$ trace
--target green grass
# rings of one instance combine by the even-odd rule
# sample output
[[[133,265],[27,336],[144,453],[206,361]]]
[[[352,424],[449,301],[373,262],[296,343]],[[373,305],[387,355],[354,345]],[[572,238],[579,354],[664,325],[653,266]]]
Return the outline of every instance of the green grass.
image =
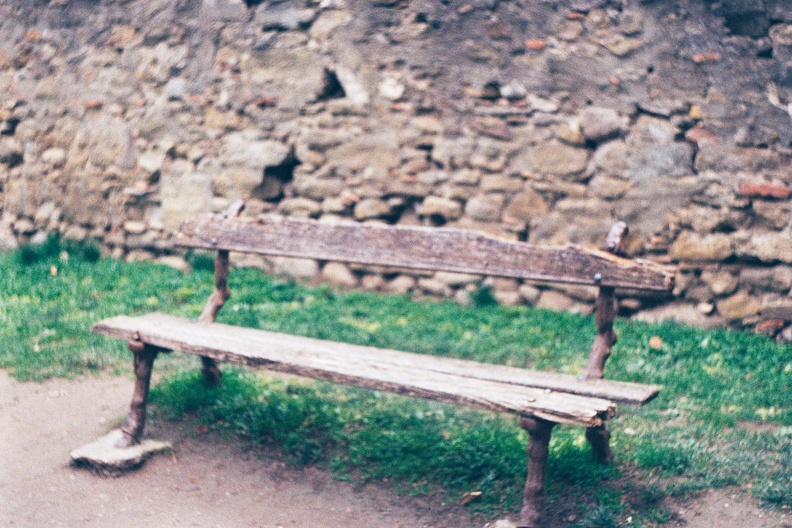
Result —
[[[562,516],[574,516],[578,526],[627,526],[655,526],[672,518],[663,505],[664,497],[688,498],[701,489],[735,485],[751,491],[767,507],[792,507],[792,347],[776,344],[767,338],[734,331],[707,331],[670,324],[618,323],[619,342],[606,369],[606,378],[664,385],[659,397],[641,410],[622,406],[611,424],[616,464],[607,468],[593,462],[581,428],[559,426],[553,434],[547,484],[548,500]],[[526,436],[511,417],[323,383],[286,382],[236,369],[226,369],[222,389],[205,389],[195,371],[196,359],[175,354],[157,361],[157,371],[171,373],[151,391],[155,411],[165,418],[185,417],[248,439],[252,443],[278,446],[295,463],[320,465],[351,481],[388,480],[399,492],[436,495],[442,501],[458,501],[465,492],[483,492],[469,507],[490,516],[518,508],[524,476]],[[327,287],[312,288],[274,279],[254,270],[234,269],[230,277],[232,297],[218,318],[222,322],[347,342],[577,374],[582,371],[595,327],[590,317],[539,310],[493,306],[484,294],[476,307],[461,307],[452,303],[414,302],[407,297],[335,292]],[[196,318],[212,288],[211,261],[201,254],[191,256],[196,271],[186,274],[151,263],[128,264],[99,258],[95,247],[50,241],[42,246],[0,255],[0,366],[24,381],[105,371],[129,372],[129,355],[123,342],[90,334],[90,326],[105,316],[159,311]],[[664,344],[658,350],[648,346],[651,336],[659,336]]]

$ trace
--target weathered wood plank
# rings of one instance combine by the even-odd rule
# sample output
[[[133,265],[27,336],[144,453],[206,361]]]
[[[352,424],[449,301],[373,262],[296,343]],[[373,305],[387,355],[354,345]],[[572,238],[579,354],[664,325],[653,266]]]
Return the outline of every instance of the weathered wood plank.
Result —
[[[578,395],[605,399],[619,403],[642,405],[652,400],[659,392],[661,386],[600,379],[589,379],[547,371],[536,371],[520,368],[459,359],[363,346],[252,329],[268,341],[283,346],[303,347],[307,349],[319,349],[325,354],[334,354],[337,358],[348,357],[366,361],[373,357],[378,364],[390,364],[410,367],[419,364],[421,369],[465,377],[481,379]],[[122,338],[125,334],[113,334],[111,329],[118,325],[119,317],[97,323],[94,331]],[[167,318],[170,316],[158,314],[149,314],[147,318]],[[134,317],[126,324],[134,324],[142,317]],[[238,327],[224,325],[224,330]]]
[[[647,261],[625,259],[602,251],[574,246],[556,247],[506,241],[465,230],[361,224],[353,222],[326,223],[312,220],[288,218],[272,215],[249,221],[231,218],[199,217],[187,220],[176,235],[175,243],[182,246],[356,263],[517,278],[539,281],[608,286],[620,288],[669,291],[673,288],[674,276],[666,267]]]
[[[472,377],[463,374],[425,369],[425,363],[429,356],[350,345],[213,323],[200,323],[161,314],[151,314],[141,317],[120,316],[100,322],[92,329],[97,333],[127,339],[139,336],[141,341],[154,346],[207,356],[223,361],[231,361],[278,371],[372,389],[386,391],[525,416],[533,416],[554,422],[591,426],[600,425],[615,413],[615,404],[602,398],[585,397],[561,392]]]

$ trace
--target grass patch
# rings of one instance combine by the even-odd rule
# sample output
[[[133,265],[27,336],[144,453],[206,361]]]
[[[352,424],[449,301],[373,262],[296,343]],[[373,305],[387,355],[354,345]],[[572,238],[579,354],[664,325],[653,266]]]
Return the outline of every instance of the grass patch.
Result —
[[[0,322],[0,368],[8,369],[17,379],[38,381],[51,377],[63,377],[108,370],[129,369],[129,353],[124,342],[92,334],[89,329],[97,321],[113,315],[145,313],[156,310],[193,317],[198,315],[213,285],[207,273],[185,274],[167,267],[150,263],[127,264],[113,259],[99,259],[98,247],[50,238],[44,244],[23,247],[14,252],[0,254]],[[194,361],[176,355],[162,359],[165,364],[181,364]]]
[[[617,465],[605,468],[593,462],[581,428],[559,426],[552,435],[547,500],[560,514],[574,516],[580,526],[623,526],[629,516],[634,526],[655,526],[671,518],[661,503],[666,496],[688,497],[699,490],[730,485],[743,486],[770,507],[790,507],[792,494],[792,349],[763,337],[732,331],[707,331],[670,324],[616,323],[620,339],[606,370],[606,378],[664,385],[659,397],[641,410],[622,406],[611,426]],[[469,507],[475,511],[504,512],[518,508],[524,478],[526,436],[511,417],[323,383],[288,383],[239,370],[226,370],[222,389],[205,389],[194,369],[196,359],[175,354],[157,361],[157,369],[172,373],[151,392],[156,411],[168,419],[188,414],[210,427],[247,437],[251,442],[280,446],[293,462],[324,465],[341,478],[361,482],[387,479],[405,493],[435,493],[447,501],[458,501],[465,492],[483,492]],[[592,317],[494,305],[482,290],[473,309],[439,302],[412,302],[408,297],[336,292],[326,287],[311,288],[274,279],[254,270],[233,269],[229,278],[233,296],[219,316],[221,322],[332,340],[577,374],[583,370],[594,330]],[[91,334],[89,326],[106,316],[155,311],[196,318],[213,286],[210,262],[203,253],[189,256],[195,270],[186,274],[152,263],[126,263],[100,258],[92,248],[52,239],[43,245],[0,255],[0,342],[0,366],[21,379],[33,380],[103,371],[130,371],[129,354],[123,342]],[[648,345],[651,336],[662,338],[660,349]]]

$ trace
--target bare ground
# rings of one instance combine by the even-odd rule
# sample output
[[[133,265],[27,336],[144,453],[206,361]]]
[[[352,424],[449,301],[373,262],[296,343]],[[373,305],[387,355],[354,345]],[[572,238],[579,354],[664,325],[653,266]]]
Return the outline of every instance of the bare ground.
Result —
[[[355,487],[339,482],[320,469],[293,469],[274,457],[264,457],[241,446],[238,441],[221,439],[214,435],[184,435],[172,424],[150,423],[151,436],[176,442],[173,453],[154,457],[140,469],[116,478],[103,477],[69,465],[69,450],[94,440],[116,426],[125,414],[132,388],[131,379],[106,376],[73,380],[52,380],[45,383],[19,383],[0,371],[0,527],[46,527],[231,527],[294,528],[299,527],[480,528],[484,521],[473,519],[460,507],[443,507],[430,501],[396,495],[384,486]],[[761,510],[745,495],[719,490],[678,508],[679,521],[670,523],[696,528],[792,528],[792,519],[781,513]]]

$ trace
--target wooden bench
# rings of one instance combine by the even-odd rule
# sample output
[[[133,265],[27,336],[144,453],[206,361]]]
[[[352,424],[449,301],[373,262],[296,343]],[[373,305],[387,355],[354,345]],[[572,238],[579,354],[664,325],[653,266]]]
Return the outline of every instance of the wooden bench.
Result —
[[[218,361],[226,361],[355,386],[514,414],[529,434],[527,478],[519,526],[539,527],[549,442],[553,427],[560,423],[584,426],[596,458],[606,463],[612,459],[606,421],[616,413],[616,403],[643,405],[658,394],[659,386],[602,380],[603,366],[616,339],[613,329],[615,288],[668,292],[673,288],[674,273],[657,264],[617,257],[626,227],[621,221],[611,231],[606,242],[610,252],[572,246],[549,247],[506,241],[463,230],[361,224],[353,222],[332,223],[272,216],[249,220],[237,218],[243,204],[237,204],[225,214],[190,219],[182,225],[174,240],[182,247],[216,250],[215,288],[197,322],[156,313],[137,317],[119,316],[95,324],[94,332],[127,340],[134,357],[135,389],[120,448],[138,443],[143,432],[152,365],[158,353],[176,350],[202,356],[202,372],[208,384],[220,384]],[[596,332],[585,373],[582,377],[326,341],[215,323],[215,317],[230,294],[227,283],[230,251],[425,270],[436,270],[552,282],[599,286],[596,304]]]

